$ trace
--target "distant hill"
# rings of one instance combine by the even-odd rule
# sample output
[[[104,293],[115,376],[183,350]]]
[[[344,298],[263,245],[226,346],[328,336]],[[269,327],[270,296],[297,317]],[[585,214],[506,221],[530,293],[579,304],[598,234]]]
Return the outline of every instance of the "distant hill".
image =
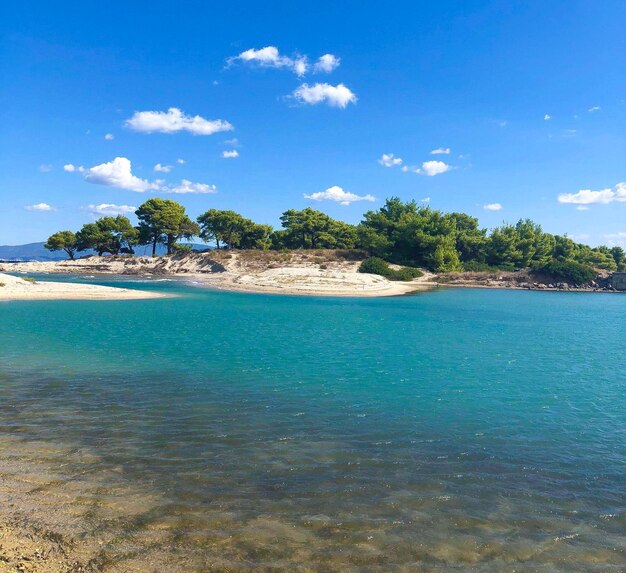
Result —
[[[0,261],[55,261],[67,259],[67,255],[63,251],[51,252],[44,248],[44,242],[12,246],[4,246],[0,245]]]
[[[10,262],[21,261],[25,262],[32,261],[55,261],[64,260],[68,258],[65,252],[61,251],[57,251],[51,252],[44,248],[44,242],[10,246],[4,246],[0,245],[0,261]],[[151,256],[151,246],[140,246],[135,248],[136,255],[141,256]],[[206,244],[190,244],[193,249],[201,251],[209,248]],[[163,245],[158,245],[157,250],[157,254],[162,255],[167,251]],[[96,253],[85,251],[77,254],[78,258]]]

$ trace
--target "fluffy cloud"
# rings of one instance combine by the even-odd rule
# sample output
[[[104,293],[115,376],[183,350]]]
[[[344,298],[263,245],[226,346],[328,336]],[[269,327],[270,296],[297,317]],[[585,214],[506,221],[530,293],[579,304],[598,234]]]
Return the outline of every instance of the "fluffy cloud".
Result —
[[[242,52],[238,55],[227,59],[229,66],[238,61],[267,68],[287,69],[299,76],[305,75],[311,68],[307,55],[296,55],[291,57],[282,55],[277,47],[273,46],[268,46],[258,49],[249,49]],[[332,54],[323,54],[315,63],[312,67],[314,72],[321,72],[330,73],[340,65],[340,59]]]
[[[262,67],[277,68],[286,68],[290,69],[299,76],[304,75],[308,69],[308,60],[306,56],[297,56],[293,58],[281,55],[275,46],[267,46],[260,49],[249,49],[241,53],[237,56],[229,58],[227,63],[231,64],[238,60],[246,63],[250,63],[258,65]]]
[[[348,205],[353,202],[360,201],[375,201],[375,197],[369,194],[361,196],[345,191],[340,186],[333,186],[322,192],[317,192],[310,195],[304,194],[304,198],[318,201],[322,201],[326,200],[338,202],[342,205]]]
[[[430,203],[431,199],[430,197],[425,197],[419,200],[419,201],[423,203]]]
[[[332,54],[325,54],[320,57],[314,65],[314,71],[317,72],[331,73],[334,70],[340,65],[340,59]]]
[[[441,147],[434,149],[429,153],[432,155],[442,155],[440,154],[449,155],[451,152],[451,148],[446,148]]]
[[[106,133],[104,137],[105,140],[110,141],[114,139],[114,135],[110,133]]]
[[[163,165],[159,163],[158,163],[154,165],[153,170],[156,172],[164,173],[168,173],[174,168],[170,165]]]
[[[137,208],[134,206],[127,205],[123,205],[107,204],[103,203],[98,205],[90,204],[87,209],[92,213],[107,216],[112,216],[130,214],[135,212]]]
[[[499,211],[503,209],[502,205],[499,203],[491,203],[490,204],[486,204],[482,207],[486,210],[493,211]]]
[[[181,165],[185,164],[185,160],[180,158],[176,160],[176,164],[177,163]]]
[[[425,175],[430,176],[435,176],[446,172],[452,169],[451,166],[441,161],[432,160],[422,163],[422,171]]]
[[[597,191],[589,190],[581,190],[576,193],[570,193],[560,194],[557,198],[559,203],[580,205],[607,204],[615,202],[626,202],[626,182],[621,182],[616,185],[614,189],[609,188]]]
[[[544,116],[544,121],[548,121],[552,119],[552,116],[546,113]]]
[[[198,115],[194,116],[185,115],[179,108],[171,107],[167,112],[153,111],[147,111],[135,112],[133,116],[125,122],[125,126],[136,131],[148,133],[156,132],[165,133],[174,133],[182,131],[186,131],[196,135],[210,135],[218,132],[229,131],[235,128],[227,121],[219,119],[215,120],[208,120]]]
[[[233,149],[234,150],[226,150],[222,152],[222,157],[225,158],[235,158],[239,157],[239,154],[237,150]]]
[[[343,83],[333,86],[327,83],[317,83],[310,86],[305,83],[300,86],[293,92],[292,97],[302,103],[314,105],[324,102],[333,107],[339,107],[343,109],[350,103],[356,104],[357,99],[356,95],[347,87]]]
[[[37,203],[39,204],[30,205],[25,207],[26,210],[31,211],[37,211],[41,212],[52,211],[54,210],[49,204],[45,203]]]
[[[594,113],[592,112],[600,111],[601,109],[601,107],[596,105],[588,109],[588,112]]]
[[[162,180],[149,181],[135,176],[132,172],[130,160],[124,157],[116,157],[113,161],[101,164],[88,169],[84,176],[85,180],[91,183],[115,187],[126,190],[136,192],[156,191],[163,193],[185,194],[190,193],[202,194],[216,192],[216,186],[202,183],[194,183],[184,178],[178,185],[168,185]]]
[[[161,191],[169,193],[180,194],[204,194],[217,192],[216,186],[202,183],[194,183],[184,178],[179,185],[172,187],[162,187]]]
[[[72,164],[65,164],[62,168],[67,172],[73,172],[77,171],[80,172],[84,172],[85,170],[83,166],[76,166]]]
[[[133,175],[131,169],[131,163],[129,159],[124,157],[116,157],[113,161],[94,166],[87,170],[85,174],[85,180],[91,183],[115,187],[135,192],[144,192],[150,190],[158,190],[160,186],[160,182],[150,182]]]
[[[378,162],[382,165],[386,167],[392,167],[401,165],[403,161],[400,157],[394,157],[394,153],[387,154],[383,153],[379,159]]]

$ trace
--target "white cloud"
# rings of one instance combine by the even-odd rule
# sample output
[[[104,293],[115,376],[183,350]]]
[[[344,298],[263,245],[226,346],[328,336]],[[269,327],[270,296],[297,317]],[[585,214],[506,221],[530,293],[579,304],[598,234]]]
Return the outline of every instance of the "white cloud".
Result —
[[[430,176],[435,176],[446,172],[452,169],[451,166],[441,161],[432,160],[422,163],[422,170],[425,175]]]
[[[300,56],[290,57],[281,55],[275,46],[267,46],[260,49],[249,49],[241,53],[237,56],[229,58],[227,62],[231,64],[238,60],[247,63],[255,64],[261,67],[276,68],[286,68],[291,70],[299,76],[305,75],[309,68],[307,56]]]
[[[52,165],[48,164],[41,164],[38,169],[39,169],[40,172],[44,173],[52,171],[53,167]]]
[[[234,150],[226,150],[222,152],[222,157],[225,158],[235,158],[239,157],[239,154],[237,150],[233,149]]]
[[[314,71],[317,72],[331,73],[334,70],[340,65],[340,59],[332,54],[325,54],[317,60],[314,66]]]
[[[185,164],[185,160],[180,158],[176,160],[176,164],[177,163],[181,165]]]
[[[589,207],[584,205],[578,205],[576,208],[576,210],[581,211],[588,211],[589,209]]]
[[[594,113],[592,112],[600,111],[601,109],[601,107],[597,105],[595,105],[588,109],[588,112]]]
[[[449,155],[451,152],[451,148],[446,148],[441,147],[434,149],[429,153],[432,155],[438,155],[442,154]]]
[[[609,188],[597,191],[589,190],[581,190],[576,193],[570,193],[560,194],[557,198],[559,203],[580,205],[607,204],[615,202],[626,202],[626,182],[621,182],[616,185],[614,189]]]
[[[37,211],[41,212],[54,211],[54,210],[49,204],[45,203],[37,203],[39,204],[30,205],[25,207],[26,210],[31,211]]]
[[[73,172],[77,171],[80,172],[84,172],[85,170],[83,166],[76,166],[72,164],[65,164],[62,168],[67,172]]]
[[[125,122],[125,126],[130,128],[136,131],[148,133],[156,132],[165,133],[173,133],[182,131],[186,131],[196,135],[210,135],[218,132],[227,131],[234,129],[232,125],[227,121],[219,119],[215,120],[208,120],[198,115],[194,116],[185,115],[179,108],[171,107],[167,112],[153,111],[147,111],[135,112],[133,116]]]
[[[224,144],[227,145],[234,147],[237,147],[241,145],[238,139],[236,138],[237,137],[233,138],[226,140],[223,141]]]
[[[310,195],[304,194],[304,198],[319,201],[328,200],[338,202],[342,205],[348,205],[353,202],[360,201],[375,201],[375,197],[369,194],[361,196],[345,191],[340,186],[333,186],[322,192],[317,192]]]
[[[113,216],[120,215],[131,214],[135,212],[137,208],[134,206],[126,205],[122,205],[108,204],[105,203],[97,205],[91,204],[87,207],[89,211],[94,214],[98,214],[106,216]]]
[[[174,168],[170,165],[163,165],[159,163],[158,163],[154,165],[153,170],[156,172],[164,173],[168,173]]]
[[[94,166],[87,170],[85,174],[85,180],[91,183],[115,187],[135,192],[144,192],[150,190],[158,190],[160,186],[158,182],[150,182],[133,175],[131,169],[131,163],[129,159],[124,157],[115,157],[113,161]]]
[[[114,139],[114,135],[110,133],[106,133],[104,137],[105,140],[110,141]]]
[[[91,183],[115,187],[135,192],[158,191],[156,192],[178,194],[195,193],[199,194],[216,192],[216,186],[202,183],[194,183],[184,178],[179,184],[174,186],[166,184],[163,180],[148,181],[132,174],[131,164],[130,160],[124,157],[116,157],[113,161],[94,166],[86,171],[84,178]]]
[[[486,210],[493,211],[499,211],[503,209],[502,205],[499,203],[491,203],[490,204],[486,204],[482,207]]]
[[[403,161],[400,157],[394,157],[394,153],[386,154],[384,152],[378,160],[380,164],[386,167],[390,167],[397,166],[401,165]]]
[[[430,203],[431,199],[430,197],[425,197],[419,200],[419,201],[423,203]]]
[[[548,121],[552,119],[552,116],[546,113],[544,116],[544,121]]]
[[[305,83],[300,86],[292,93],[292,97],[303,103],[314,105],[324,102],[327,102],[329,106],[344,108],[350,103],[356,104],[357,99],[356,95],[347,87],[342,83],[335,86],[325,83],[317,83],[310,86]]]
[[[179,185],[172,187],[162,187],[161,191],[168,193],[181,194],[205,194],[218,192],[216,186],[202,183],[194,183],[184,178]]]

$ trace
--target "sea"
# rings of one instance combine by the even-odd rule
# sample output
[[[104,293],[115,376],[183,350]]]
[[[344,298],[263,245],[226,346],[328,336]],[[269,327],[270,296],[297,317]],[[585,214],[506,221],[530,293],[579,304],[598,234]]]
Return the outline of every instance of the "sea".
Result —
[[[58,536],[91,555],[93,565],[104,571],[316,571],[626,572],[626,296],[615,294],[546,292],[443,288],[407,296],[381,298],[319,297],[240,293],[211,290],[191,281],[112,277],[57,277],[46,280],[85,282],[171,293],[173,298],[117,301],[0,301],[0,516]]]

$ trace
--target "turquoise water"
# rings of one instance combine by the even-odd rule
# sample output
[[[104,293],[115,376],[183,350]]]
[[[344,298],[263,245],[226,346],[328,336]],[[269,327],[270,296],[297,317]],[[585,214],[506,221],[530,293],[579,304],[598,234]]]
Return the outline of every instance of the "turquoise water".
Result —
[[[183,570],[419,571],[626,571],[626,295],[452,289],[396,298],[366,299],[273,296],[210,291],[172,281],[99,282],[177,293],[179,298],[138,301],[0,302],[0,457],[8,476],[13,465],[30,475],[45,474],[36,493],[45,493],[56,528],[66,527],[86,543],[96,539],[115,563],[175,563]],[[44,501],[34,504],[31,517],[46,520],[37,511]]]

